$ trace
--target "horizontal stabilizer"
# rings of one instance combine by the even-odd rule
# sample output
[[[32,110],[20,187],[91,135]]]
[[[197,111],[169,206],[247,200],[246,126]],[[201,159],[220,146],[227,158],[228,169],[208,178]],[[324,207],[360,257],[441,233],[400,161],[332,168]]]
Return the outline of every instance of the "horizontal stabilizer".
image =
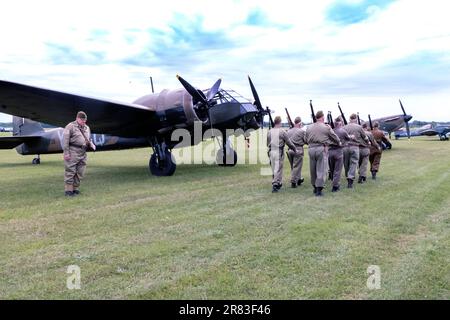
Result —
[[[41,138],[40,136],[12,136],[8,137],[0,137],[0,149],[11,149],[23,143],[35,141]]]

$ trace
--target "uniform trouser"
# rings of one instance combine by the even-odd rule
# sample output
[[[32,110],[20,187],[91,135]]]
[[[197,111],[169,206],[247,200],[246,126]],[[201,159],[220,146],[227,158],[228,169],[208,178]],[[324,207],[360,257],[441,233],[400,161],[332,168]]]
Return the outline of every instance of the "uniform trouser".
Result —
[[[342,148],[339,148],[335,149],[330,149],[328,153],[329,164],[331,175],[332,173],[333,181],[333,187],[339,187],[340,185],[340,179],[344,161],[343,150]]]
[[[304,155],[303,148],[301,148],[299,153],[292,150],[288,150],[288,158],[291,165],[291,183],[298,183],[298,180],[299,182],[301,178],[301,174],[303,163],[303,159]]]
[[[370,150],[370,148],[360,148],[359,170],[359,176],[362,177],[367,177],[367,172],[369,160]]]
[[[282,150],[277,150],[275,151],[270,151],[269,153],[270,163],[272,168],[273,176],[272,185],[281,185],[282,183],[283,170],[284,160],[284,154]]]
[[[344,148],[344,160],[345,174],[347,179],[355,180],[356,172],[358,166],[360,154],[359,150],[359,146],[349,146]]]
[[[327,175],[328,167],[328,152],[327,147],[323,146],[316,147],[309,147],[310,169],[311,180],[311,184],[315,187],[324,187]]]
[[[378,150],[371,150],[370,157],[369,155],[369,159],[371,166],[371,172],[378,172],[381,160],[382,152]]]
[[[64,161],[65,165],[65,170],[64,181],[67,186],[73,186],[73,189],[76,190],[79,188],[81,180],[83,179],[86,167],[87,160],[87,156],[85,151],[81,149],[72,149],[71,147],[70,151],[71,159]]]

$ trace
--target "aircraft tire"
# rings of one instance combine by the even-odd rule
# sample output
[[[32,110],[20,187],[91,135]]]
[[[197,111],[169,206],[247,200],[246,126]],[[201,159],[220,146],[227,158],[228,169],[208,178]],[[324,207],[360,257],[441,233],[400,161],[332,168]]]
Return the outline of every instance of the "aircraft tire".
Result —
[[[154,152],[151,157],[149,163],[149,168],[152,175],[157,176],[172,176],[174,173],[176,169],[176,165],[172,156],[171,152],[167,150],[165,153],[166,160],[165,161],[161,166],[159,165],[157,156]]]
[[[233,153],[233,162],[231,163],[227,163],[223,164],[223,150],[222,148],[218,150],[216,157],[216,161],[217,165],[227,167],[232,167],[236,165],[237,163],[237,154],[235,150],[231,149],[231,150]],[[227,160],[230,159],[230,154],[227,155]]]

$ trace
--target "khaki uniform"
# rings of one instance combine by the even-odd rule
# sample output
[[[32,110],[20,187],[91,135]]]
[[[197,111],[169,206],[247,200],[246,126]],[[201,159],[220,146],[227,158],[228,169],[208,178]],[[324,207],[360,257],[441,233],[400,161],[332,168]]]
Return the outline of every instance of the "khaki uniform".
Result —
[[[291,167],[291,183],[296,184],[301,180],[301,173],[303,164],[304,152],[304,146],[306,143],[306,134],[305,130],[296,127],[292,127],[287,133],[289,138],[296,147],[296,151],[292,150],[288,150],[288,157]]]
[[[360,151],[359,164],[359,174],[360,178],[366,178],[367,176],[367,172],[369,161],[370,149],[372,144],[375,143],[372,135],[371,132],[365,131],[366,135],[368,139],[368,141],[364,141],[360,146],[359,153]]]
[[[329,167],[332,178],[333,183],[333,187],[340,187],[340,182],[341,174],[344,163],[344,148],[348,147],[348,143],[351,139],[347,132],[343,128],[334,129],[335,134],[336,134],[341,142],[341,146],[334,144],[330,146],[328,158],[329,162]]]
[[[281,186],[282,182],[284,159],[284,146],[287,144],[289,148],[295,150],[295,146],[288,137],[287,133],[284,129],[280,128],[273,128],[268,132],[267,139],[268,152],[273,174],[273,178],[272,185],[277,186]]]
[[[355,180],[357,168],[359,163],[360,153],[359,146],[363,144],[368,143],[368,139],[363,127],[355,123],[350,123],[343,128],[350,136],[354,136],[354,138],[348,142],[348,147],[344,151],[344,164],[346,177],[351,180]]]
[[[306,131],[306,141],[309,146],[310,171],[311,177],[311,184],[316,188],[323,188],[326,180],[328,168],[328,146],[332,144],[339,145],[342,145],[337,135],[333,131],[330,126],[320,122],[316,122],[316,123],[309,125]]]
[[[382,131],[377,128],[375,128],[372,132],[373,137],[374,139],[377,143],[379,147],[380,148],[377,148],[373,146],[371,148],[369,159],[371,166],[371,172],[378,172],[381,160],[382,152],[382,142],[387,140]]]
[[[83,179],[86,167],[87,159],[86,151],[88,148],[86,140],[90,141],[90,129],[87,125],[81,126],[75,121],[70,123],[65,127],[63,137],[63,148],[64,156],[70,155],[70,160],[65,160],[65,174],[64,178],[65,184],[65,190],[68,191],[78,190],[81,180]],[[83,137],[82,130],[86,138]]]

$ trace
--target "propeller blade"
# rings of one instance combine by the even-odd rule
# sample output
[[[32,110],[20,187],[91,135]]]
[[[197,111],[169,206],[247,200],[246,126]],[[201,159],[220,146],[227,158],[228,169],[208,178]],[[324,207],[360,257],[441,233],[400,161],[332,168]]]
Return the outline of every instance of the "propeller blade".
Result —
[[[210,101],[217,93],[219,91],[222,79],[218,79],[215,83],[210,89],[207,94],[207,100]]]
[[[409,122],[407,122],[405,121],[407,133],[407,134],[409,140],[411,136],[410,133],[410,129]]]
[[[261,111],[264,110],[263,108],[257,92],[250,77],[251,76],[248,76],[249,82],[251,89],[255,102],[256,107]]]
[[[404,108],[402,103],[400,99],[399,100],[401,107],[402,110],[404,115],[406,116],[407,115]]]
[[[193,97],[194,101],[194,105],[198,103],[198,102],[202,102],[206,105],[207,104],[207,100],[205,99],[204,95],[201,95],[198,90],[194,88],[194,87],[181,77],[182,76],[177,75],[177,78],[189,94]]]
[[[270,119],[270,123],[271,123],[273,128],[273,126],[272,121],[270,113],[270,109],[267,107],[266,111],[264,109],[261,102],[255,87],[249,75],[248,77],[249,83],[250,85],[254,100],[254,104],[257,108],[259,112],[257,116],[255,117],[258,122],[260,123],[260,127],[263,128],[264,122],[264,116],[265,114],[269,114]]]

